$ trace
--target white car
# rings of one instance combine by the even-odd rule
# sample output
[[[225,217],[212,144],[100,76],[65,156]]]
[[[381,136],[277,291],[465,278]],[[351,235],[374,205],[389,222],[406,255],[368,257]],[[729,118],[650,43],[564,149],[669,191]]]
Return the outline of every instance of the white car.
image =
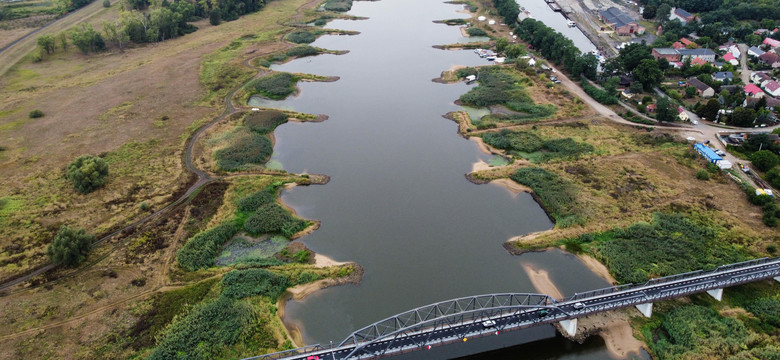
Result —
[[[586,305],[580,302],[578,302],[574,304],[573,307],[578,310],[581,309],[583,309],[585,306]]]
[[[492,327],[496,325],[496,322],[492,320],[487,320],[482,323],[482,325],[484,328],[488,328]]]

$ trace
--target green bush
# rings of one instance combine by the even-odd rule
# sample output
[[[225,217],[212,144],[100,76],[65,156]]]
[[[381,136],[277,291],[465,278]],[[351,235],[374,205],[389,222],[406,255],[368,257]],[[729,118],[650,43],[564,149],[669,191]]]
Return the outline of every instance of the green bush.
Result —
[[[314,56],[319,54],[319,50],[314,47],[306,45],[301,45],[303,46],[298,46],[294,48],[287,51],[286,55],[290,57],[301,57]]]
[[[456,74],[458,78],[464,78],[468,76],[474,75],[475,77],[478,73],[478,69],[471,67],[464,67],[466,68],[461,68],[456,71]]]
[[[614,105],[618,103],[618,98],[609,94],[608,92],[592,85],[583,79],[581,85],[584,91],[598,102],[607,105]]]
[[[87,194],[105,185],[109,172],[108,165],[103,158],[87,155],[82,155],[68,165],[67,172],[67,178],[81,194]]]
[[[76,267],[86,259],[91,249],[94,236],[87,234],[84,229],[75,230],[67,226],[62,226],[52,242],[47,249],[47,254],[52,263],[69,267]]]
[[[709,180],[710,178],[708,171],[703,169],[699,169],[696,174],[696,178],[700,180]]]
[[[239,231],[232,223],[227,223],[199,233],[192,237],[177,253],[177,262],[184,268],[188,270],[193,271],[213,266],[216,258],[220,253],[224,244]]]
[[[780,327],[780,300],[776,298],[760,298],[747,305],[746,309],[758,317],[762,321],[776,328]]]
[[[291,284],[287,277],[274,273],[264,269],[247,269],[245,270],[235,270],[228,273],[223,277],[221,283],[223,287],[222,294],[227,297],[237,299],[259,295],[269,297],[271,301],[275,302]]]
[[[302,230],[306,227],[306,222],[295,218],[277,203],[270,203],[260,207],[256,212],[247,219],[244,225],[245,230],[251,234],[255,234],[280,233],[289,238],[296,233]]]
[[[295,91],[295,86],[297,79],[292,74],[281,72],[274,72],[272,74],[253,80],[246,85],[246,88],[252,93],[258,93],[266,97],[276,100],[284,99]]]
[[[482,29],[474,27],[469,27],[467,30],[468,35],[471,36],[475,37],[484,36],[488,36],[488,34]]]
[[[749,156],[750,161],[759,169],[765,172],[771,169],[780,164],[780,158],[775,154],[771,151],[767,150],[761,150],[757,151]]]
[[[738,262],[748,259],[748,254],[741,248],[721,240],[718,236],[716,228],[709,224],[696,222],[682,214],[674,214],[654,213],[652,224],[639,222],[625,229],[616,229],[609,239],[597,242],[593,245],[597,255],[615,276],[617,280],[623,283],[642,283],[653,277],[660,277],[702,269],[713,269],[720,265]]]
[[[766,172],[766,179],[771,185],[773,187],[777,189],[780,189],[780,168],[776,167]]]
[[[580,215],[577,209],[577,200],[575,194],[576,190],[569,182],[561,178],[556,174],[537,167],[525,167],[519,169],[509,177],[514,181],[529,187],[534,191],[535,197],[539,199],[543,207],[552,218],[554,218],[558,227],[564,227],[572,225],[581,221]]]
[[[216,359],[224,347],[234,345],[245,342],[248,338],[253,337],[252,333],[263,327],[251,326],[256,317],[250,306],[242,302],[226,297],[219,297],[217,299],[196,305],[187,316],[175,319],[160,338],[156,347],[148,358],[152,360],[175,359]],[[270,349],[276,347],[275,341],[268,344]]]
[[[243,198],[239,199],[237,205],[239,211],[248,213],[257,211],[261,206],[271,203],[275,202],[275,195],[265,190],[261,190]]]
[[[102,2],[104,8],[109,8],[111,5],[110,0],[104,0],[103,3]]]
[[[328,0],[324,5],[324,9],[329,11],[342,12],[346,12],[350,10],[352,6],[352,0]]]
[[[306,44],[314,42],[316,40],[316,36],[312,33],[306,31],[300,30],[296,30],[286,35],[285,39],[293,43],[302,44]]]
[[[233,171],[240,170],[251,164],[262,165],[269,159],[273,151],[273,144],[268,138],[260,134],[251,131],[246,127],[236,129],[231,139],[231,144],[214,152],[214,156],[218,167],[224,171]]]
[[[543,160],[547,160],[557,158],[576,158],[582,155],[593,151],[594,149],[592,145],[585,143],[579,143],[570,138],[563,138],[559,139],[555,139],[547,140],[543,142],[542,148],[548,152],[543,154]]]
[[[246,115],[243,121],[244,125],[248,127],[250,130],[264,134],[271,132],[278,126],[284,123],[288,120],[288,116],[280,111],[271,110],[267,111],[254,111]]]
[[[29,118],[39,118],[44,116],[44,113],[40,110],[38,109],[34,109],[36,110],[33,110],[28,114]]]

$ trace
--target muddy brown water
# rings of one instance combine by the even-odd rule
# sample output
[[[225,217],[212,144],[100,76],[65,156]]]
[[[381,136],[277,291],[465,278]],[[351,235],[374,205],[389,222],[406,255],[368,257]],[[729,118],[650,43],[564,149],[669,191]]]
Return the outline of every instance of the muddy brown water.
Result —
[[[351,332],[392,315],[427,304],[448,299],[486,293],[536,292],[522,268],[525,263],[546,271],[565,295],[609,285],[572,255],[556,250],[511,257],[501,246],[511,236],[552,228],[553,224],[529,194],[514,195],[498,185],[472,185],[464,176],[476,161],[491,159],[472,142],[457,136],[457,125],[441,116],[460,108],[453,103],[472,86],[462,83],[446,85],[430,81],[452,65],[483,65],[489,63],[470,50],[448,51],[435,49],[431,46],[463,41],[459,30],[432,21],[466,16],[457,12],[463,6],[446,4],[439,0],[384,0],[376,2],[355,2],[351,14],[369,18],[361,21],[336,20],[326,27],[359,31],[359,36],[324,36],[311,45],[334,50],[349,50],[348,55],[326,55],[304,58],[271,68],[277,71],[301,72],[340,77],[336,83],[301,83],[299,96],[278,102],[253,99],[251,105],[293,109],[300,112],[329,115],[329,119],[321,123],[288,123],[275,130],[276,142],[273,160],[289,171],[330,174],[328,185],[296,188],[284,192],[282,199],[302,217],[323,221],[320,229],[300,240],[312,249],[339,261],[354,261],[366,268],[362,284],[328,288],[287,306],[286,321],[300,329],[306,344],[340,342]],[[556,336],[552,326],[522,333],[510,342],[474,348],[473,353],[499,346],[504,347],[535,339],[545,339],[545,346],[530,345],[508,349],[504,356],[537,354],[537,358],[595,359],[609,356],[599,339],[580,346]],[[445,352],[440,358],[458,357],[463,353]]]

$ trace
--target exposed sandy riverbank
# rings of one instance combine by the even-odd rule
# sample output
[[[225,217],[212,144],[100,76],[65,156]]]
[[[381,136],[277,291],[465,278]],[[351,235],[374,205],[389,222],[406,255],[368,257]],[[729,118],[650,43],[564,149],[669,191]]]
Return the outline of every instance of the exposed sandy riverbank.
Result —
[[[578,319],[577,335],[570,339],[581,342],[590,335],[598,335],[604,339],[607,349],[614,358],[625,358],[631,353],[639,355],[644,347],[644,343],[635,338],[629,321],[631,309],[617,311],[612,311],[584,317]],[[523,268],[528,275],[534,287],[540,292],[558,299],[562,298],[561,292],[550,279],[547,271],[540,269],[536,269],[529,265],[524,265]],[[580,258],[590,267],[586,262],[593,262],[598,263],[595,259],[587,260]],[[595,272],[600,275],[598,271]]]
[[[300,347],[305,345],[300,330],[297,325],[285,320],[287,302],[290,300],[301,300],[315,292],[332,286],[336,286],[346,284],[358,284],[362,278],[363,270],[358,264],[347,262],[338,262],[324,255],[315,253],[314,260],[315,266],[323,268],[333,266],[352,265],[357,269],[352,275],[342,278],[335,279],[329,278],[306,284],[299,285],[287,289],[285,293],[277,302],[277,314],[282,322],[285,331],[295,347]]]
[[[507,178],[502,178],[500,179],[496,179],[489,182],[493,184],[499,185],[507,189],[511,192],[516,195],[522,193],[533,193],[532,189]]]

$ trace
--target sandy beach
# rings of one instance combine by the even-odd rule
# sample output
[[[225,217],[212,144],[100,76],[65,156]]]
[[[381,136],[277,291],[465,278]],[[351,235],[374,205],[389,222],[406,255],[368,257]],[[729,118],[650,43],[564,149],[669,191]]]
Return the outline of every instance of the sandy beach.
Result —
[[[614,358],[624,358],[633,353],[638,355],[645,346],[643,342],[635,338],[629,321],[631,309],[624,309],[587,316],[578,319],[577,335],[572,340],[581,342],[590,335],[598,335],[604,339],[607,349]],[[522,266],[537,291],[559,299],[563,298],[561,292],[550,279],[547,271],[540,269],[536,269],[529,265]],[[591,261],[603,266],[594,259],[588,260],[583,259],[583,262]]]

